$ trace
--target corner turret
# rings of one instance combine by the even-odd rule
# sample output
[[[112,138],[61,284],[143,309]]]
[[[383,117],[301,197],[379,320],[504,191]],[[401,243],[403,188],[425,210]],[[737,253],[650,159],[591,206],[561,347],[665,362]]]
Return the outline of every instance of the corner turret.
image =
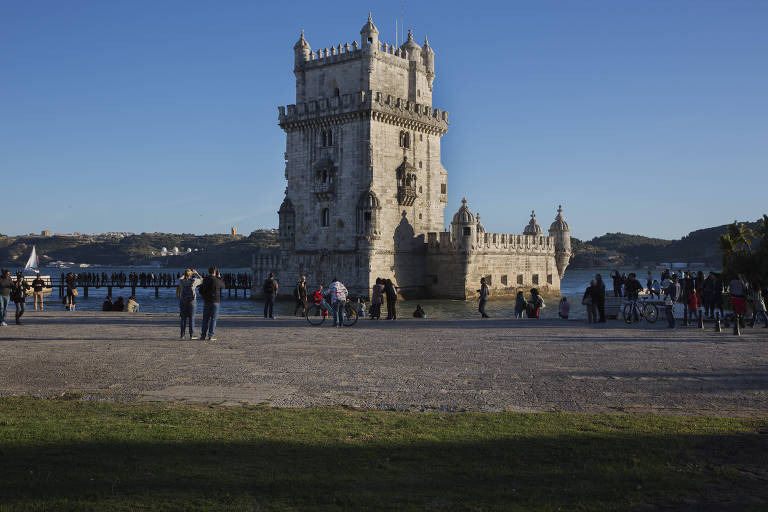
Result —
[[[549,228],[549,235],[554,239],[555,251],[555,258],[559,276],[562,280],[570,259],[571,253],[570,229],[568,224],[564,219],[562,215],[562,206],[559,204],[556,218]]]
[[[429,44],[427,36],[425,35],[424,45],[421,51],[421,57],[426,70],[427,77],[428,83],[430,90],[432,90],[435,75],[434,70],[434,52]]]
[[[361,41],[363,48],[367,45],[371,46],[375,49],[379,49],[379,42],[378,37],[379,31],[373,23],[371,14],[369,11],[368,19],[366,23],[362,28],[360,32],[361,36]]]
[[[306,40],[304,36],[304,30],[302,30],[301,34],[299,39],[294,46],[295,60],[295,67],[299,67],[305,62],[311,60],[311,48],[309,44]]]
[[[409,29],[407,41],[400,47],[401,53],[407,60],[412,61],[416,61],[422,58],[422,48],[417,44],[413,38],[413,34],[411,29]]]
[[[462,205],[454,215],[451,224],[451,228],[453,240],[457,243],[471,245],[477,232],[477,220],[467,205],[467,200],[463,197]]]
[[[538,236],[542,234],[542,229],[537,223],[535,215],[535,211],[532,210],[531,218],[528,224],[524,229],[523,233],[526,235]]]

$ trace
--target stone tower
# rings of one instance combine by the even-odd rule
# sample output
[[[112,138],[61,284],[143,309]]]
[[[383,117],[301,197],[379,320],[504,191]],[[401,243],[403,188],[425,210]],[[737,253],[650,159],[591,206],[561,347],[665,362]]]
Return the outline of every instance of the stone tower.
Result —
[[[570,260],[571,252],[571,244],[570,229],[562,214],[562,205],[559,204],[556,217],[549,229],[549,236],[554,239],[555,253],[555,259],[559,276],[561,280],[565,273],[566,268]]]
[[[399,48],[382,41],[370,15],[360,31],[361,41],[313,50],[302,32],[294,47],[294,73],[296,80],[296,103],[279,109],[279,125],[286,133],[285,176],[287,183],[285,197],[279,211],[281,279],[291,284],[302,274],[307,274],[311,283],[327,283],[335,274],[354,293],[366,293],[377,276],[394,277],[397,282],[420,284],[425,274],[425,234],[442,230],[447,188],[447,174],[441,163],[440,139],[448,127],[448,113],[432,107],[432,94],[435,75],[434,52],[425,37],[423,48],[416,43],[410,30],[406,42]]]

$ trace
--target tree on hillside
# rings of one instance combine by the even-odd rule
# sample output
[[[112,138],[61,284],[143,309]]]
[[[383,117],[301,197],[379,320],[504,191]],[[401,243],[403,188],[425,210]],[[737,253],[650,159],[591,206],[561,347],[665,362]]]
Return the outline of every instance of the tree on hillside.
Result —
[[[723,271],[726,279],[730,279],[737,274],[741,274],[749,281],[759,281],[764,283],[768,282],[768,216],[764,215],[757,225],[757,232],[736,221],[727,227],[727,232],[719,237],[719,246],[722,252]],[[757,250],[752,249],[755,241],[759,243]]]

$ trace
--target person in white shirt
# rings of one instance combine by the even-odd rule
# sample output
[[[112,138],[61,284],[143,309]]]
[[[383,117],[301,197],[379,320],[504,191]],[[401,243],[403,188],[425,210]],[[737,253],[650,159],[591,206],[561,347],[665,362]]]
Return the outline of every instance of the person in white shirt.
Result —
[[[190,339],[197,339],[194,335],[194,318],[196,306],[196,289],[202,284],[203,279],[197,271],[193,269],[187,269],[179,280],[177,291],[179,298],[181,325],[181,338],[183,340],[186,324],[189,323],[189,333]]]
[[[339,327],[343,326],[343,313],[344,305],[347,299],[348,292],[345,286],[334,277],[334,278],[328,289],[328,293],[331,305],[334,310],[334,326]]]

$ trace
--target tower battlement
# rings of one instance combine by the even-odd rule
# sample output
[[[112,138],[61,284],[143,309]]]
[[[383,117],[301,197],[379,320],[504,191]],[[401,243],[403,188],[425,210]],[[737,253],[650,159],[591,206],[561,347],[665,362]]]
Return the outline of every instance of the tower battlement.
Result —
[[[434,253],[450,253],[458,250],[467,251],[487,251],[517,253],[534,253],[555,254],[555,241],[553,237],[499,233],[479,233],[475,236],[456,237],[449,231],[427,233],[427,251]]]
[[[286,130],[293,125],[302,126],[306,125],[308,121],[319,122],[326,116],[332,116],[342,114],[364,112],[372,112],[374,119],[405,124],[409,121],[413,128],[435,133],[442,135],[447,131],[449,111],[433,108],[429,105],[394,96],[380,91],[358,91],[358,92],[327,98],[322,98],[305,102],[278,107],[278,124]]]

